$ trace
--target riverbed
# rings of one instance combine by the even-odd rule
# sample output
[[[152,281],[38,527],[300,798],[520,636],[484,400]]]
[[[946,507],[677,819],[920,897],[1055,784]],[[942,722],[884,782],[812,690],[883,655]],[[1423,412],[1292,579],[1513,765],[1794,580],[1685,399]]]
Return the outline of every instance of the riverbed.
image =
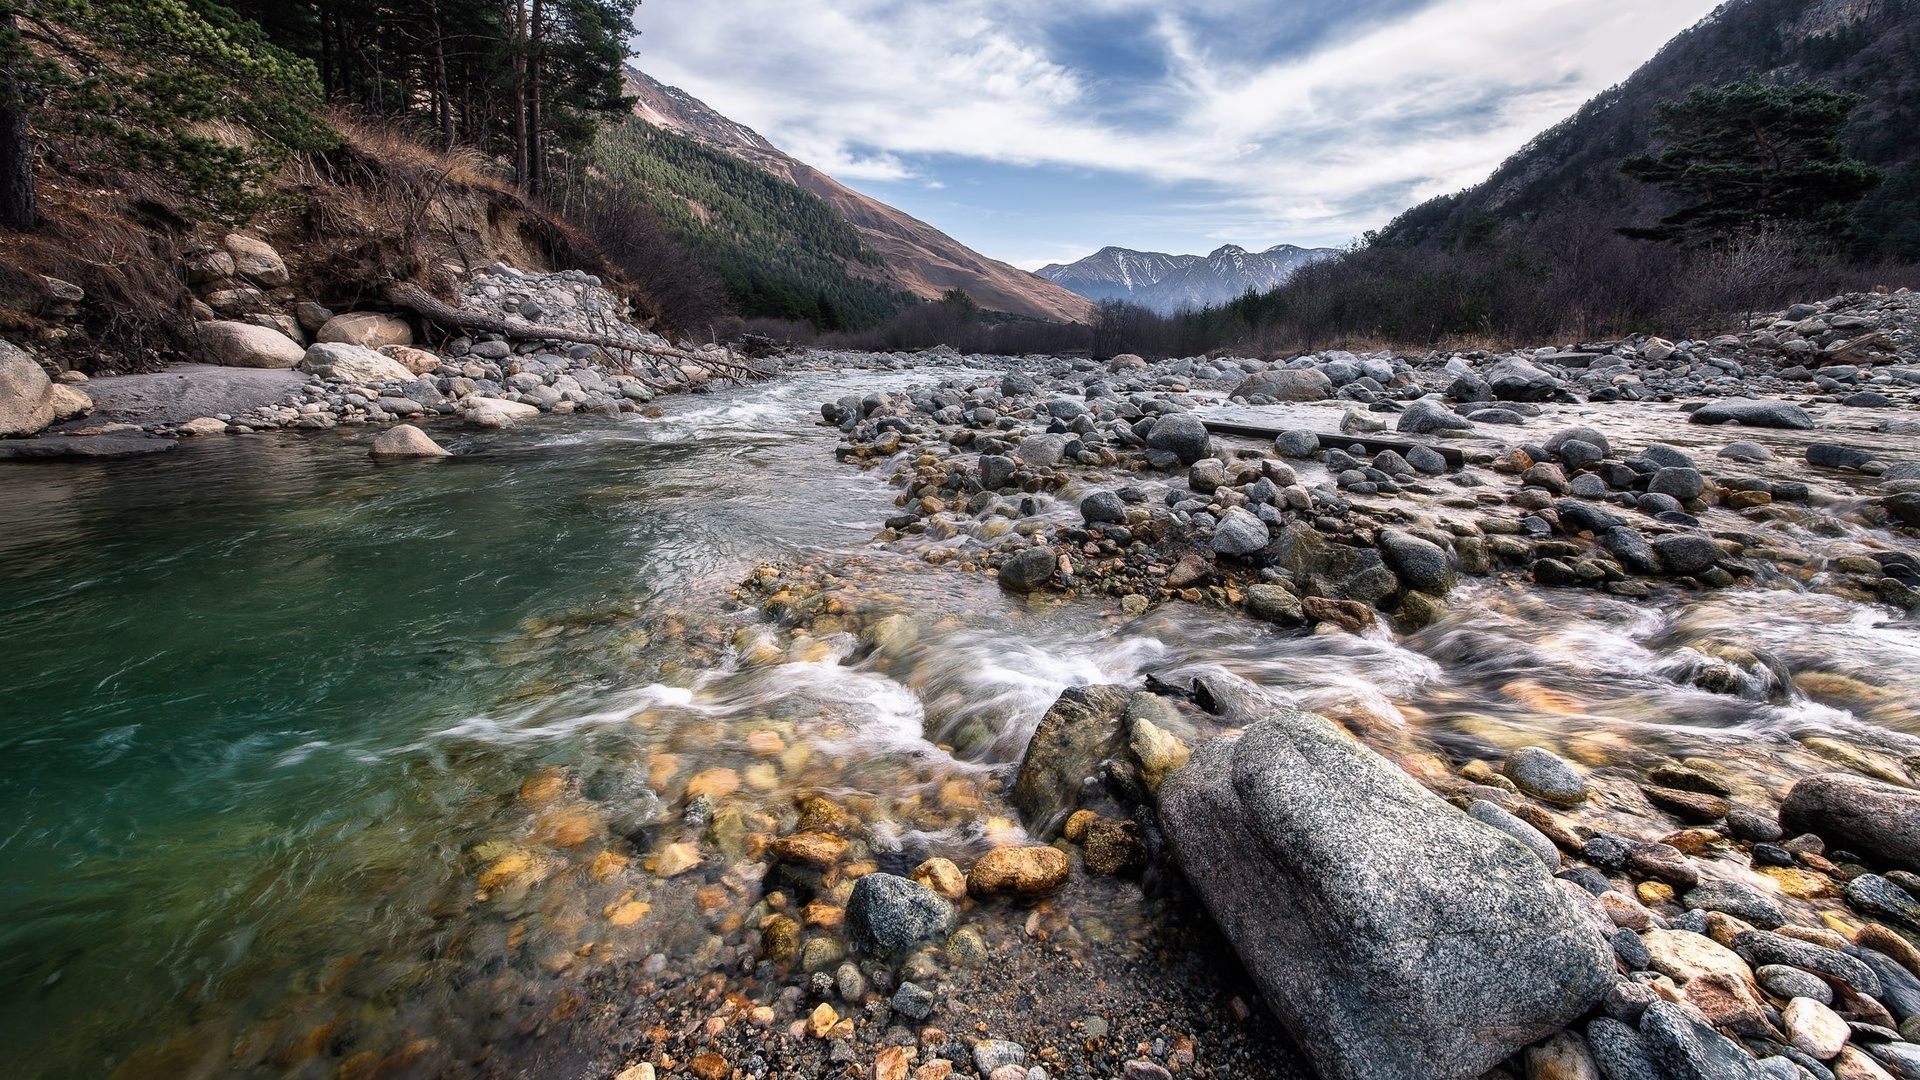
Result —
[[[550,419],[501,432],[439,431],[452,459],[376,465],[357,431],[199,440],[162,460],[14,466],[0,487],[0,653],[9,658],[0,780],[0,1028],[16,1076],[610,1075],[629,1062],[711,1044],[749,1075],[818,1075],[836,1050],[790,1030],[823,1001],[940,1055],[912,1025],[846,1000],[832,880],[781,881],[756,858],[756,845],[828,810],[858,818],[855,861],[903,874],[931,856],[966,860],[1024,832],[1002,795],[1036,722],[1069,685],[1165,683],[1223,669],[1362,731],[1383,752],[1493,757],[1520,743],[1543,743],[1593,765],[1634,751],[1718,761],[1765,787],[1812,767],[1809,732],[1902,754],[1919,731],[1920,630],[1894,609],[1792,589],[1736,589],[1644,601],[1482,582],[1463,586],[1439,621],[1411,635],[1304,633],[1181,602],[1129,618],[1112,599],[1008,596],[987,576],[870,542],[898,507],[886,470],[839,465],[818,403],[933,381],[929,374],[820,371],[664,402],[660,417]],[[942,988],[933,1022],[966,1039],[989,1035],[1055,1050],[1056,1075],[1105,1075],[1139,1053],[1206,1075],[1297,1076],[1298,1064],[1178,880],[1084,878],[1048,902],[984,904],[965,913],[982,955],[945,955],[923,980]],[[1826,678],[1812,694],[1747,665],[1738,693],[1699,678],[1732,647]],[[792,964],[767,964],[756,934],[802,894],[821,899]],[[764,601],[788,580],[833,593],[842,607],[797,625],[769,619]]]

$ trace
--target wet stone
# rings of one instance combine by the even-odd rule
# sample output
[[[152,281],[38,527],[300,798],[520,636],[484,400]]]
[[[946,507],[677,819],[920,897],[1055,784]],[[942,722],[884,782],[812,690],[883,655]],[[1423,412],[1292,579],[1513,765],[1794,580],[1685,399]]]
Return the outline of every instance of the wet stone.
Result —
[[[855,884],[847,903],[846,922],[849,935],[856,948],[881,955],[894,955],[921,944],[939,941],[951,931],[955,918],[954,907],[931,889],[914,881],[883,872],[864,875]]]
[[[1707,823],[1723,818],[1730,808],[1728,800],[1720,796],[1648,785],[1643,785],[1640,790],[1652,804],[1686,821],[1694,823]]]
[[[1792,966],[1772,964],[1759,966],[1754,972],[1756,980],[1766,991],[1782,999],[1809,998],[1824,1004],[1831,1004],[1834,994],[1828,983],[1813,974]]]
[[[935,997],[932,992],[912,982],[902,982],[891,998],[891,1005],[894,1010],[914,1020],[925,1020],[933,1012]]]
[[[1504,765],[1503,772],[1522,792],[1558,806],[1575,806],[1587,800],[1588,792],[1585,780],[1569,763],[1547,750],[1536,747],[1523,747],[1511,752]]]
[[[1716,881],[1705,883],[1687,892],[1681,900],[1689,908],[1726,913],[1762,929],[1774,929],[1785,921],[1779,906],[1765,894],[1752,887],[1734,881]]]
[[[1874,874],[1863,874],[1848,881],[1843,890],[1843,894],[1849,904],[1858,911],[1903,922],[1912,927],[1920,928],[1920,901],[1916,901],[1913,895],[1887,879]]]

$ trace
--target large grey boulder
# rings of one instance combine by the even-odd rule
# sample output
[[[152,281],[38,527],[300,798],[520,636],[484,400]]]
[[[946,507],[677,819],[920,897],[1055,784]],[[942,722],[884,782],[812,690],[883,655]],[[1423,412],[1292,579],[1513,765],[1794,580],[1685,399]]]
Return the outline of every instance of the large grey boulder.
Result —
[[[1473,430],[1473,422],[1447,408],[1440,402],[1425,397],[1410,403],[1401,415],[1396,427],[1397,432],[1409,434],[1425,434]]]
[[[1920,873],[1920,793],[1850,774],[1822,774],[1797,781],[1789,791],[1779,813],[1781,825],[1790,835],[1812,832],[1833,846],[1852,851],[1877,864],[1887,864]]]
[[[267,369],[291,369],[300,363],[306,351],[302,346],[278,330],[245,322],[218,320],[196,324],[196,336],[209,361],[220,366]]]
[[[414,375],[408,368],[393,359],[364,346],[325,342],[312,345],[306,350],[300,365],[303,369],[327,379],[338,379],[353,383],[372,383],[388,381],[413,381]]]
[[[1148,449],[1162,451],[1174,455],[1182,465],[1189,465],[1210,455],[1210,436],[1201,420],[1187,413],[1170,413],[1157,419],[1145,438]]]
[[[1377,604],[1401,589],[1401,580],[1388,568],[1378,550],[1335,543],[1303,521],[1283,527],[1274,538],[1276,562],[1289,571],[1304,595]]]
[[[54,421],[55,409],[51,398],[52,382],[38,363],[16,346],[0,340],[0,437],[31,435]]]
[[[1562,388],[1560,380],[1531,363],[1517,357],[1509,357],[1498,362],[1486,372],[1484,377],[1496,399],[1508,401],[1537,402],[1550,400]]]
[[[1283,402],[1307,402],[1324,400],[1333,396],[1333,382],[1325,372],[1312,368],[1292,369],[1283,368],[1251,374],[1233,390],[1231,396],[1245,398],[1264,396]]]
[[[1757,427],[1807,430],[1816,427],[1812,418],[1803,408],[1786,402],[1748,399],[1729,399],[1710,403],[1689,414],[1689,423],[1711,425],[1733,422],[1749,427]]]
[[[1284,711],[1251,725],[1242,736],[1208,742],[1160,790],[1160,812],[1173,855],[1297,1042],[1314,1048],[1317,1067],[1325,1080],[1465,1080],[1477,1077],[1522,1047],[1561,1029],[1599,1001],[1614,970],[1610,947],[1595,919],[1525,845],[1455,809],[1319,715]]]
[[[263,289],[275,289],[287,285],[290,279],[288,269],[278,251],[265,241],[239,234],[229,234],[223,242],[233,262],[235,273]]]

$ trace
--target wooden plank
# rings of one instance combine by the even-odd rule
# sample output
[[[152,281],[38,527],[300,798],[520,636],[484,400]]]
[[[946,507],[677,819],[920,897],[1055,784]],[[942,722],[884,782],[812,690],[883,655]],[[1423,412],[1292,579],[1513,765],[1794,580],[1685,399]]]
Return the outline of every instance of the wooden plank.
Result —
[[[1452,469],[1465,465],[1464,453],[1456,448],[1413,443],[1408,441],[1367,436],[1314,432],[1322,449],[1346,449],[1357,444],[1365,448],[1370,453],[1392,450],[1403,455],[1417,445],[1422,446],[1439,454]],[[1210,433],[1217,435],[1272,439],[1286,430],[1298,430],[1265,425],[1203,419],[1204,424]]]

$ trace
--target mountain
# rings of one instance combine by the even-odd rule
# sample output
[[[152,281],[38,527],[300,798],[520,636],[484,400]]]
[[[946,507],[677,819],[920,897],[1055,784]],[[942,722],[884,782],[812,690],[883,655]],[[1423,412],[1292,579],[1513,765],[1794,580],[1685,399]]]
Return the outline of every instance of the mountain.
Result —
[[[1119,300],[1144,306],[1164,314],[1226,303],[1249,291],[1266,292],[1287,280],[1301,266],[1337,253],[1332,249],[1309,249],[1283,244],[1255,253],[1234,245],[1224,245],[1206,256],[1143,252],[1111,246],[1072,264],[1051,264],[1036,272],[1041,276],[1094,301]]]
[[[1535,138],[1478,186],[1413,207],[1379,233],[1383,241],[1416,244],[1468,239],[1494,228],[1650,224],[1669,209],[1661,192],[1621,175],[1619,163],[1649,147],[1658,102],[1680,98],[1697,85],[1721,85],[1752,74],[1779,81],[1818,80],[1865,97],[1843,133],[1851,154],[1887,172],[1887,181],[1857,208],[1856,258],[1920,262],[1920,0],[1731,0],[1665,46],[1627,80],[1594,98],[1572,117]]]
[[[1088,321],[1095,306],[1083,297],[1035,275],[978,254],[924,222],[848,188],[816,169],[786,154],[751,129],[729,119],[682,90],[665,85],[629,65],[625,72],[625,94],[636,99],[634,113],[644,123],[744,161],[820,199],[850,223],[870,250],[878,256],[890,284],[921,298],[934,299],[951,289],[962,289],[983,309],[1054,321]]]

